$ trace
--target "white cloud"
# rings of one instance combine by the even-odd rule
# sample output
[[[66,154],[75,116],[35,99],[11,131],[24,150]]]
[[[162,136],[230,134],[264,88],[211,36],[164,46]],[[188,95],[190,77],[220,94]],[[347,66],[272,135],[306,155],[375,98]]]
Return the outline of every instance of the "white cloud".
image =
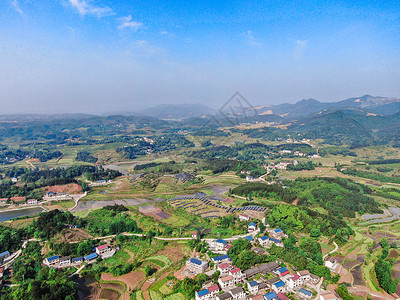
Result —
[[[132,21],[132,17],[130,14],[129,16],[123,17],[119,19],[121,22],[121,24],[117,27],[120,29],[129,28],[135,31],[136,31],[143,26],[143,24],[138,22]]]
[[[296,46],[294,50],[293,57],[295,60],[299,59],[303,56],[306,49],[307,48],[308,40],[296,40]]]
[[[176,36],[175,35],[167,31],[163,30],[164,31],[160,31],[159,34],[165,36],[172,38]]]
[[[11,4],[15,11],[21,14],[23,14],[23,12],[21,8],[20,7],[18,0],[13,0]]]
[[[69,0],[70,3],[72,7],[73,7],[77,10],[79,14],[83,16],[91,14],[91,15],[95,15],[100,18],[101,17],[107,16],[109,15],[113,15],[112,9],[106,6],[104,7],[99,7],[91,4],[85,1],[77,0]]]
[[[249,30],[244,33],[243,32],[243,36],[248,44],[252,46],[258,47],[262,46],[262,43],[256,39],[252,31]]]
[[[308,41],[306,40],[296,40],[297,45],[301,48],[305,48],[307,45]]]

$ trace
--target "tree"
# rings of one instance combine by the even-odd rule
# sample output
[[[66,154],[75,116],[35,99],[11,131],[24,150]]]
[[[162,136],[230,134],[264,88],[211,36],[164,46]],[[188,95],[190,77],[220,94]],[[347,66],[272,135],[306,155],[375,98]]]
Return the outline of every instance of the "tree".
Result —
[[[152,273],[152,267],[151,269],[150,265],[146,265],[145,270],[145,272],[146,276],[150,276]]]
[[[261,233],[265,232],[266,228],[266,227],[263,222],[260,222],[259,225],[260,233]]]

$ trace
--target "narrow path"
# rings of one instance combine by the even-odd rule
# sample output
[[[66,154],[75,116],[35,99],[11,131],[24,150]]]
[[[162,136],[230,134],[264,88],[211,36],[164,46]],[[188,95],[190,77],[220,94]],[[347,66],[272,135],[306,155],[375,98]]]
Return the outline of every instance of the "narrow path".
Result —
[[[75,275],[80,273],[80,271],[85,267],[85,263],[84,265],[83,263],[81,267],[77,269],[78,270],[69,276],[70,277],[71,277]]]
[[[336,252],[339,248],[339,247],[336,242],[333,241],[333,243],[335,246],[335,248],[331,251],[325,254],[323,257],[324,261],[329,255],[330,254]]]
[[[75,204],[72,208],[68,209],[68,211],[72,211],[74,209],[78,206],[79,200],[87,195],[87,192],[84,192],[84,194],[81,194],[75,198],[76,197],[71,197],[74,199],[75,203]]]

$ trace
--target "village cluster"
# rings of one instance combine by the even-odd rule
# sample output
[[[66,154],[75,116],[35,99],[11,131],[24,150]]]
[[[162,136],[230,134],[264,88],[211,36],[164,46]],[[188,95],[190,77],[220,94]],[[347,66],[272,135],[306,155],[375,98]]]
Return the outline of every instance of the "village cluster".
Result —
[[[50,267],[59,268],[74,266],[79,265],[85,262],[89,264],[95,262],[99,258],[103,259],[111,257],[115,254],[118,249],[114,248],[107,244],[103,244],[95,247],[94,252],[82,257],[75,257],[73,258],[69,256],[61,257],[59,255],[55,255],[50,257],[45,258],[43,261],[44,264]]]
[[[318,294],[316,285],[320,283],[321,279],[317,276],[312,274],[307,270],[295,271],[290,272],[288,268],[282,265],[281,262],[276,262],[265,263],[247,270],[242,270],[234,266],[228,254],[228,250],[233,247],[228,241],[221,239],[208,241],[210,250],[221,255],[209,259],[207,255],[201,259],[199,254],[195,257],[191,257],[186,263],[187,274],[194,275],[205,273],[210,276],[219,270],[218,284],[210,281],[204,283],[201,290],[197,291],[195,295],[196,300],[236,300],[240,299],[263,300],[285,300],[290,298],[286,294],[294,294],[301,299],[310,299],[314,296],[319,296],[318,300],[330,300],[339,299],[334,293],[323,291]],[[252,234],[241,238],[248,240],[253,246],[252,250],[256,253],[261,254],[266,252],[265,248],[269,248],[274,244],[280,247],[285,247],[280,239],[287,236],[280,227],[275,229],[268,229],[268,235],[254,239]],[[248,228],[249,233],[256,231],[256,223],[250,222]],[[242,214],[238,216],[242,220],[249,220],[248,216]],[[197,239],[197,231],[191,236]],[[213,264],[213,268],[209,267]]]

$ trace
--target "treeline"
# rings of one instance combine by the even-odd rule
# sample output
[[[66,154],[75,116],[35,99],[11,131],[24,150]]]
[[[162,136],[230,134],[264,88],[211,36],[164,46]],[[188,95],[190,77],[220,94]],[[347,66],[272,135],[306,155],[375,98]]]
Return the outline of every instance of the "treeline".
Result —
[[[127,209],[123,206],[117,205],[112,206],[108,206],[104,208],[94,211],[88,215],[85,219],[86,222],[85,227],[93,234],[103,236],[113,234],[118,234],[123,232],[140,233],[142,232],[142,229],[138,226],[136,221],[134,220],[126,213]]]
[[[353,233],[353,231],[343,219],[331,214],[323,214],[307,208],[283,204],[279,204],[272,209],[271,213],[268,213],[267,220],[271,226],[281,228],[285,231],[290,231],[311,233],[312,230],[314,235],[317,230],[322,234],[326,236],[332,237],[339,242],[342,243],[346,242]]]
[[[382,239],[381,242],[382,249],[382,253],[378,257],[378,259],[375,264],[375,271],[377,279],[379,284],[387,293],[391,294],[396,292],[399,283],[399,279],[397,278],[393,281],[391,271],[393,264],[388,258],[390,247],[389,243],[386,239]]]
[[[11,149],[3,147],[0,151],[0,164],[9,164],[25,159],[26,157],[30,158],[39,159],[42,163],[52,159],[61,157],[63,155],[60,151],[56,150],[34,149],[35,150],[27,149]]]
[[[261,143],[248,143],[248,144],[236,142],[236,144],[232,146],[215,146],[204,149],[188,152],[187,156],[196,158],[205,159],[215,158],[216,159],[233,159],[248,162],[264,162],[267,154],[272,158],[277,158],[283,156],[279,153],[281,150],[300,151],[309,154],[313,154],[317,151],[307,144],[291,144],[269,145],[265,145]],[[295,157],[294,154],[285,154],[285,157]]]
[[[156,136],[152,136],[148,138],[137,138],[134,145],[130,146],[126,146],[121,148],[117,148],[116,151],[121,154],[125,157],[129,159],[134,159],[140,156],[146,155],[149,152],[157,153],[160,152],[172,150],[179,148],[185,147],[186,148],[190,147],[194,147],[194,144],[183,136],[178,134],[167,134],[169,135]]]
[[[286,188],[297,194],[298,198],[299,198],[298,205],[307,206],[317,205],[327,210],[329,214],[354,218],[357,213],[380,213],[383,211],[379,208],[379,204],[372,198],[367,195],[372,193],[372,191],[369,187],[358,184],[351,180],[342,178],[321,177],[303,178],[300,177],[295,180],[287,183],[288,187]]]
[[[371,165],[388,164],[391,164],[400,163],[400,159],[382,159],[380,160],[373,160],[368,162],[370,166]]]
[[[22,250],[21,254],[14,262],[13,282],[16,285],[11,289],[4,290],[0,298],[7,300],[18,299],[39,300],[43,299],[54,300],[62,299],[69,300],[75,299],[77,290],[76,284],[70,279],[66,270],[60,269],[50,268],[46,266],[41,266],[42,258],[41,252],[42,246],[37,242],[29,242],[26,248]]]
[[[372,172],[358,170],[353,168],[347,168],[347,169],[340,171],[344,174],[361,177],[369,179],[376,180],[382,182],[387,182],[400,184],[400,177],[398,177],[388,176]]]
[[[300,177],[293,181],[285,180],[282,184],[266,184],[262,182],[252,182],[241,185],[231,190],[233,194],[249,198],[265,198],[279,202],[291,203],[298,198],[298,205],[305,207],[315,206],[319,206],[327,210],[329,214],[338,216],[355,218],[356,213],[364,214],[365,213],[380,213],[383,211],[379,208],[379,204],[372,198],[367,196],[373,192],[369,187],[356,183],[351,180],[342,178],[318,177],[302,178]]]
[[[311,161],[308,161],[304,162],[299,162],[297,165],[291,164],[287,166],[287,170],[299,171],[304,170],[314,170],[316,166],[316,164]]]
[[[118,171],[112,170],[106,170],[102,167],[98,167],[85,165],[76,165],[66,168],[59,168],[39,170],[34,170],[26,169],[25,173],[20,175],[20,181],[24,183],[49,182],[45,185],[61,184],[65,184],[75,182],[75,178],[84,175],[91,181],[102,179],[109,180],[121,175]]]
[[[83,219],[75,217],[69,212],[62,212],[57,209],[46,212],[40,213],[38,218],[33,221],[31,225],[27,229],[28,234],[37,238],[45,239],[49,239],[55,235],[60,232],[70,224],[73,225],[77,225],[80,227],[84,227],[86,223]]]
[[[0,184],[0,198],[10,198],[16,196],[25,196],[29,199],[37,199],[37,200],[41,199],[44,193],[42,189],[40,189],[41,185],[31,184],[25,184],[21,186],[13,184],[10,179],[1,183]]]
[[[258,264],[270,262],[275,259],[269,255],[259,255],[255,253],[255,252],[251,250],[252,246],[250,242],[246,239],[238,239],[232,242],[233,247],[229,249],[227,253],[232,261],[232,263],[234,266],[244,270],[248,269]]]
[[[78,152],[76,156],[75,160],[80,161],[91,163],[95,163],[97,162],[97,158],[92,155],[88,152],[84,151],[80,152]]]
[[[295,193],[289,189],[283,187],[279,184],[273,184],[269,185],[261,182],[253,182],[249,183],[243,184],[233,189],[232,192],[233,194],[241,196],[251,198],[249,197],[266,198],[273,199],[277,201],[283,201],[287,203],[293,202],[297,197]]]
[[[15,196],[26,196],[30,198],[40,199],[43,195],[43,190],[41,188],[46,186],[59,185],[71,183],[79,183],[75,178],[84,175],[89,181],[95,181],[103,179],[106,180],[111,180],[121,175],[120,171],[105,169],[101,167],[89,166],[73,166],[66,168],[62,168],[39,170],[34,170],[22,168],[13,168],[7,171],[5,175],[14,177],[18,176],[22,184],[15,185],[9,180],[3,180],[0,184],[0,198],[9,198]]]
[[[26,233],[24,229],[15,229],[8,227],[0,225],[0,253],[5,251],[9,251],[10,253],[18,249],[19,249],[22,244],[22,240],[25,236],[26,238]]]
[[[324,156],[328,154],[332,155],[336,155],[351,156],[356,157],[357,155],[355,152],[350,150],[350,149],[343,147],[324,147],[320,149],[319,150],[319,154],[322,156]]]

